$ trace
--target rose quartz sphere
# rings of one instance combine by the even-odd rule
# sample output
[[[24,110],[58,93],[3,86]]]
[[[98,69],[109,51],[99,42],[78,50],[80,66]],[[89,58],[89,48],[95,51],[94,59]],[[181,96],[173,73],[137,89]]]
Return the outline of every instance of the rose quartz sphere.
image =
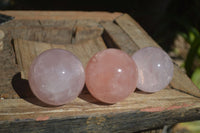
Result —
[[[100,52],[99,52],[92,57],[88,63],[85,71],[86,75],[86,85],[89,91],[94,97],[102,102],[112,104],[120,101],[124,99],[130,95],[136,88],[136,86],[138,75],[137,68],[135,63],[127,54],[120,50],[116,49],[107,49]]]
[[[70,52],[60,49],[50,49],[40,54],[33,62],[30,68],[29,77],[28,76],[30,86],[32,91],[35,95],[38,98],[45,103],[56,106],[58,105],[62,105],[71,101],[77,97],[80,93],[81,92],[85,82],[85,76],[84,69],[80,61]]]
[[[133,55],[132,57],[136,64],[138,69],[138,79],[137,88],[145,92],[155,92],[160,90],[164,88],[169,84],[172,79],[173,75],[173,64],[171,59],[166,52],[165,53],[162,49],[154,47],[147,47],[141,49],[134,54]]]

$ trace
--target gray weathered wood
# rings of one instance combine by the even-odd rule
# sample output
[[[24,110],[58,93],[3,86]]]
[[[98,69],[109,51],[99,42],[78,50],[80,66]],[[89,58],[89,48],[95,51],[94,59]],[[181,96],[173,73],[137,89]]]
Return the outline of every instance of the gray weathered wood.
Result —
[[[85,64],[94,53],[105,48],[104,42],[110,47],[116,47],[125,51],[130,55],[138,49],[147,46],[158,46],[131,17],[125,14],[99,13],[83,13],[78,12],[76,17],[71,15],[76,13],[68,12],[28,12],[33,15],[29,17],[27,12],[15,12],[9,11],[4,13],[11,15],[12,14],[17,16],[13,23],[9,23],[0,28],[5,32],[4,40],[6,45],[1,54],[0,51],[0,66],[2,66],[0,70],[4,75],[0,76],[1,80],[0,93],[6,99],[0,99],[0,132],[133,132],[144,131],[157,128],[161,128],[165,125],[170,125],[178,122],[194,120],[200,119],[200,99],[191,95],[183,93],[172,88],[176,88],[180,90],[189,90],[188,88],[196,89],[195,87],[191,82],[185,74],[185,76],[178,70],[176,74],[176,80],[172,80],[174,84],[156,93],[148,94],[137,91],[124,100],[115,104],[111,105],[102,104],[90,95],[85,87],[84,90],[77,99],[66,105],[58,107],[49,107],[41,103],[31,92],[27,80],[21,78],[20,74],[14,75],[21,70],[19,70],[20,63],[16,65],[14,53],[12,50],[11,39],[15,36],[18,41],[14,41],[14,43],[32,46],[28,46],[30,58],[28,57],[21,61],[24,63],[32,58],[31,48],[35,48],[39,51],[46,47],[51,46],[72,50]],[[46,37],[45,43],[38,40],[33,36],[31,41],[22,39],[27,35],[23,33],[21,41],[14,31],[26,24],[26,30],[41,28],[42,25],[50,36],[54,36],[53,31],[48,31],[47,29],[59,29],[63,26],[63,29],[69,29],[73,32],[70,44],[52,44]],[[72,40],[77,37],[73,35],[77,27],[83,28],[78,34],[83,38],[79,40],[79,42],[72,44]],[[94,31],[99,28],[104,30],[94,36],[85,33],[94,27]],[[15,48],[17,60],[19,62],[17,51],[23,50]],[[59,31],[58,31],[53,41],[57,39]],[[9,90],[4,84],[11,85]],[[70,21],[71,23],[69,27],[68,27],[66,22]],[[35,33],[30,32],[28,37]],[[178,80],[179,78],[185,82],[181,84],[181,80]],[[26,68],[20,67],[23,71]],[[103,37],[105,42],[100,38]],[[115,19],[115,23],[111,22]],[[67,38],[60,38],[64,40]],[[22,53],[26,55],[29,53]],[[27,72],[28,67],[27,65],[26,70]],[[12,79],[12,86],[10,83]],[[27,23],[30,20],[30,24]],[[26,22],[24,20],[27,18]],[[88,40],[91,37],[92,39]]]
[[[139,46],[136,45],[128,35],[128,34],[123,31],[120,27],[112,22],[102,22],[101,24],[104,28],[105,30],[103,36],[103,37],[106,42],[108,46],[108,47],[113,48],[118,48],[124,51],[129,55],[131,56],[131,55],[139,49]]]

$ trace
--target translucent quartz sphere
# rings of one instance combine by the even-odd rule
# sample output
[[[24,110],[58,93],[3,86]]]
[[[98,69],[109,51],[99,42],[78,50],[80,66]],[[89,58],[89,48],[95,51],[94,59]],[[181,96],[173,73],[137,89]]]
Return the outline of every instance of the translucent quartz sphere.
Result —
[[[172,79],[173,75],[173,64],[171,58],[168,56],[169,55],[159,48],[153,47],[145,47],[147,48],[143,48],[136,52],[132,57],[136,64],[138,69],[138,79],[137,88],[143,91],[148,92],[155,92],[160,90],[166,87]]]
[[[33,62],[30,68],[29,77],[28,76],[30,86],[32,91],[35,95],[37,97],[42,101],[45,103],[52,105],[62,105],[71,101],[77,97],[80,93],[84,85],[85,81],[85,76],[84,69],[80,61],[70,52],[60,49],[50,49],[40,54]]]
[[[107,49],[100,52],[99,52],[92,57],[88,63],[85,71],[86,75],[86,85],[90,93],[97,99],[103,102],[111,104],[115,103],[124,99],[130,95],[136,88],[136,86],[138,75],[137,68],[135,63],[132,59],[132,58],[122,51],[117,49]]]

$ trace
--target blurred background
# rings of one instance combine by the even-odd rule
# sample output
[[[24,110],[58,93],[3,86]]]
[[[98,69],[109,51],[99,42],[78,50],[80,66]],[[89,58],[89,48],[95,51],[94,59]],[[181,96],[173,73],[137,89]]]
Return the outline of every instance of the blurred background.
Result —
[[[198,88],[200,88],[200,23],[200,0],[140,0],[125,0],[121,1],[113,0],[95,0],[42,0],[0,0],[0,9],[3,10],[63,10],[86,11],[99,11],[118,12],[122,12],[127,13],[133,17],[149,34],[175,61],[182,69],[191,79]],[[191,123],[183,123],[176,125],[174,129],[179,130],[184,128],[183,132],[184,131],[200,133],[200,122],[195,122]]]

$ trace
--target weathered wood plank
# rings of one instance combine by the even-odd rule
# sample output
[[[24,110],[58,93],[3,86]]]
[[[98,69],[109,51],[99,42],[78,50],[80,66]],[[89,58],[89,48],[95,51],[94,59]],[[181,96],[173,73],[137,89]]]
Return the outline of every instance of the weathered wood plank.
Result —
[[[21,70],[21,75],[23,79],[28,79],[28,74],[31,63],[34,59],[36,57],[41,53],[46,50],[54,48],[59,48],[67,50],[75,54],[80,60],[83,64],[83,66],[86,66],[87,63],[92,56],[99,51],[106,49],[106,46],[101,38],[101,37],[95,39],[82,42],[78,44],[56,45],[58,44],[41,43],[32,41],[28,41],[19,39],[14,40],[14,43],[16,54],[18,65],[20,66]]]
[[[70,45],[66,45],[66,50],[68,50],[75,54],[78,57],[82,63],[85,68],[87,64],[91,57],[98,52],[107,48],[102,38],[101,37],[97,37],[99,38],[96,38],[89,40],[79,42],[75,44]]]
[[[49,27],[20,27],[14,30],[13,29],[12,36],[14,38],[18,38],[27,40],[43,42],[58,44],[64,44],[71,43],[72,33],[72,29],[60,27],[61,28]]]
[[[82,41],[87,41],[85,40],[96,38],[101,36],[103,32],[103,28],[97,27],[93,27],[91,28],[78,26],[77,28],[76,26],[75,36],[72,42],[73,43],[81,42]]]
[[[129,15],[125,14],[116,19],[117,24],[128,34],[137,45],[140,49],[141,48],[149,46],[160,47],[137,23]],[[173,88],[179,90],[197,97],[200,97],[200,91],[184,73],[179,69],[177,65],[174,65],[174,75],[172,80],[170,84],[172,87]]]
[[[34,131],[44,129],[45,132],[50,130],[55,123],[61,123],[57,125],[63,132],[65,128],[68,128],[69,132],[73,132],[73,128],[76,131],[94,131],[103,132],[105,131],[112,132],[116,131],[121,132],[125,131],[130,132],[148,129],[161,127],[165,124],[173,124],[179,121],[185,121],[192,120],[200,118],[200,106],[199,104],[200,100],[189,95],[179,92],[175,90],[167,89],[163,90],[153,94],[143,94],[138,92],[133,94],[125,100],[113,105],[100,105],[95,99],[91,99],[90,94],[86,93],[81,94],[81,96],[72,102],[66,105],[60,107],[52,108],[48,108],[35,105],[26,101],[22,99],[9,99],[0,101],[0,125],[0,131],[6,130],[7,131],[11,128],[10,124],[18,130],[23,132],[30,130]],[[22,125],[30,129],[21,128]],[[67,126],[58,126],[65,124]],[[13,125],[19,126],[17,128]],[[70,124],[71,121],[74,124]],[[81,125],[80,127],[76,125]]]
[[[85,19],[83,20],[90,19],[98,21],[106,20],[111,21],[118,17],[122,15],[122,13],[116,12],[112,13],[104,12],[92,12],[74,11],[0,11],[0,13],[7,15],[9,15],[15,17],[15,19],[20,19],[43,20],[78,20]]]
[[[50,132],[67,132],[71,133],[82,132],[108,133],[113,132],[120,133],[124,132],[127,133],[131,133],[141,131],[145,129],[151,129],[157,127],[158,125],[163,126],[161,125],[175,123],[178,121],[182,121],[194,119],[194,116],[190,114],[192,113],[190,112],[195,113],[197,112],[194,110],[186,110],[185,109],[184,114],[189,116],[190,118],[188,119],[180,118],[173,117],[174,115],[179,117],[182,112],[176,112],[172,113],[168,111],[160,113],[153,113],[144,112],[140,114],[135,113],[131,112],[130,115],[125,114],[127,113],[112,114],[105,116],[106,117],[95,115],[97,116],[92,116],[88,118],[86,117],[79,118],[75,117],[71,117],[59,119],[42,121],[32,121],[27,119],[27,120],[19,122],[16,119],[16,121],[12,123],[6,122],[2,124],[1,123],[0,131],[3,132],[18,132],[22,133],[33,132],[38,132],[43,133]],[[151,118],[157,120],[153,123],[149,123],[149,127],[145,124],[149,122],[148,116],[151,116]],[[157,117],[161,113],[162,117],[158,119]],[[141,128],[141,123],[145,123],[144,124],[143,128]]]
[[[14,54],[12,47],[12,46],[8,41],[11,36],[11,34],[9,34],[7,30],[2,30],[3,24],[2,26],[1,24],[0,29],[4,32],[5,36],[2,40],[4,45],[2,50],[0,52],[0,98],[4,99],[5,98],[14,98],[18,97],[15,91],[13,91],[12,84],[11,85],[13,75],[17,72],[20,71],[15,63],[15,59]],[[5,23],[4,25],[6,25]]]
[[[139,111],[136,113],[145,112],[152,112],[150,113],[166,111],[176,112],[177,109],[183,109],[183,111],[186,109],[191,109],[195,107],[199,109],[200,105],[199,104],[200,100],[189,95],[182,93],[178,91],[167,88],[157,93],[151,94],[146,94],[139,92],[133,93],[127,98],[125,100],[115,104],[111,105],[102,104],[95,99],[91,97],[91,95],[87,92],[82,93],[80,96],[70,103],[59,107],[50,108],[36,105],[38,103],[30,102],[26,101],[31,99],[27,98],[23,99],[8,99],[0,101],[0,121],[7,120],[12,121],[16,119],[22,120],[29,119],[36,119],[40,116],[47,116],[52,119],[60,118],[65,117],[71,116],[76,117],[80,117],[84,116],[87,117],[95,115],[100,115],[112,113],[133,112]],[[182,117],[188,118],[183,113]],[[197,114],[192,114],[199,117]],[[151,117],[149,115],[149,120]],[[158,118],[160,117],[162,116],[158,116]]]
[[[140,25],[127,14],[125,14],[119,17],[115,20],[120,27],[125,31],[140,48],[148,47],[149,46],[160,47],[144,30]]]
[[[28,28],[35,27],[52,27],[57,28],[55,27],[71,28],[75,25],[76,21],[77,20],[28,20],[26,19],[20,20],[15,19],[3,25],[0,27],[8,29],[9,28],[13,28],[13,31],[15,28],[26,27],[30,27]]]
[[[74,37],[72,41],[72,43],[75,43],[83,41],[90,39],[96,38],[101,36],[103,32],[104,29],[103,29],[97,21],[93,20],[77,20],[75,25],[74,26]]]
[[[61,44],[71,43],[73,28],[73,27],[75,24],[75,20],[61,20],[59,21],[53,20],[14,20],[12,22],[5,24],[0,27],[1,30],[5,32],[7,40],[8,46],[10,42],[11,44],[11,39],[15,38],[19,38],[27,40],[37,41],[50,43]]]
[[[105,29],[103,35],[103,37],[108,46],[109,47],[114,48],[118,48],[124,51],[129,55],[131,56],[134,52],[140,48],[132,41],[132,40],[128,35],[128,34],[123,31],[119,26],[111,22],[101,22],[101,24],[104,28]]]

